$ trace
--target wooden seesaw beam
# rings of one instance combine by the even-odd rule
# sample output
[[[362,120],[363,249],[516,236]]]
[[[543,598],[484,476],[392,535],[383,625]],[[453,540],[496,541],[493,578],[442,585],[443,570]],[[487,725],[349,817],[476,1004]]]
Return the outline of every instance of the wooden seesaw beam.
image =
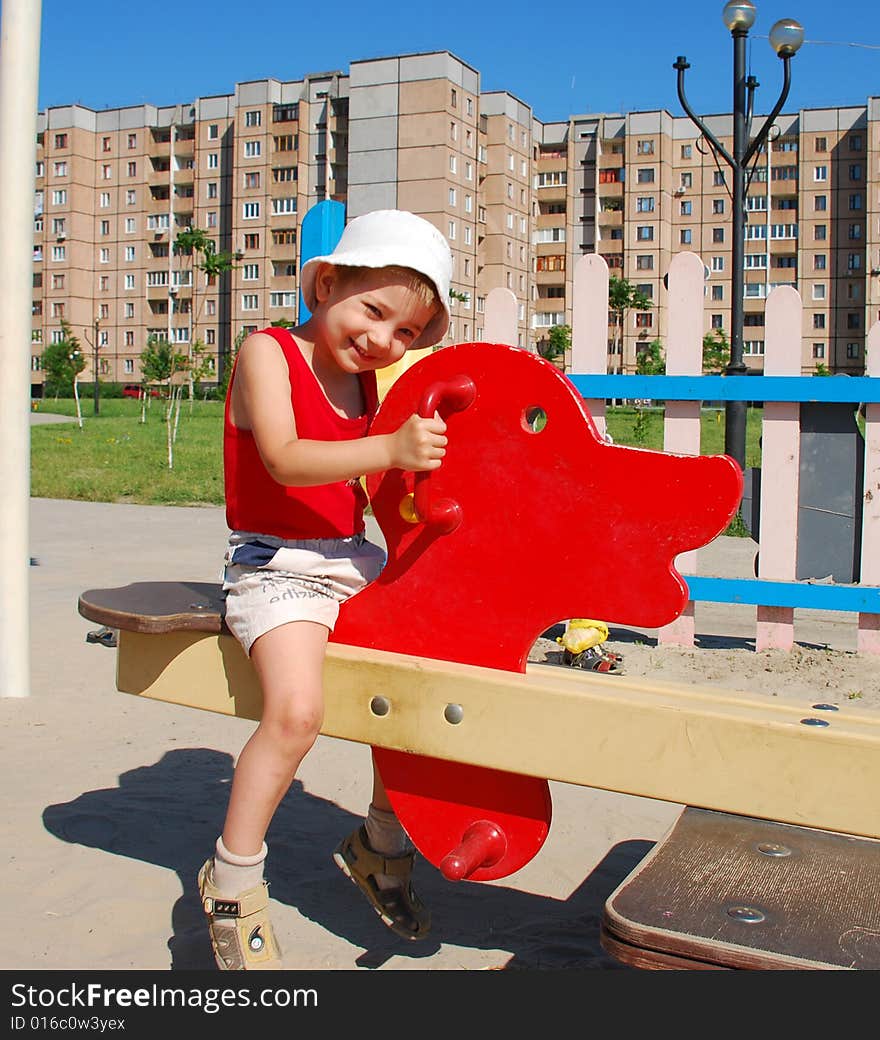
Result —
[[[852,704],[836,710],[622,677],[597,676],[546,665],[530,665],[523,674],[330,643],[325,670],[325,735],[410,753],[731,813],[880,839],[880,803],[875,794],[880,778],[880,713]],[[116,686],[122,692],[249,719],[260,719],[261,694],[254,670],[236,640],[229,635],[187,631],[153,634],[119,631]]]

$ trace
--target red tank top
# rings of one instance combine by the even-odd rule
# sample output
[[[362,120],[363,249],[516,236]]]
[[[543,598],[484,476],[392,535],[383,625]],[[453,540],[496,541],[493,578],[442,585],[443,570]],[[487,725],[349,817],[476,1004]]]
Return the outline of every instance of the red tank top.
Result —
[[[252,432],[237,428],[230,420],[230,401],[235,372],[234,366],[226,398],[224,422],[224,471],[227,526],[231,529],[268,534],[285,539],[348,537],[364,530],[363,511],[368,500],[359,480],[341,481],[319,486],[301,487],[284,486],[274,480],[263,465]],[[343,418],[333,409],[290,332],[284,328],[272,327],[261,330],[279,343],[288,365],[292,404],[299,438],[321,440],[346,440],[360,438],[367,434],[378,405],[375,373],[371,371],[360,375],[367,414],[354,418]]]

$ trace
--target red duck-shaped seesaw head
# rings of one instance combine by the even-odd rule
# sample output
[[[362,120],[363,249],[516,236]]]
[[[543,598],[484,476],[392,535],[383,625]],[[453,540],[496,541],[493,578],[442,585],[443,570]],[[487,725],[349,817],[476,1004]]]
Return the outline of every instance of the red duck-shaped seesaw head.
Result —
[[[534,639],[563,618],[587,616],[619,624],[655,627],[674,621],[688,602],[687,586],[674,566],[675,556],[706,544],[726,528],[742,497],[742,473],[729,456],[685,456],[613,445],[601,439],[582,399],[555,366],[524,350],[496,344],[473,343],[444,348],[419,361],[395,382],[380,408],[372,433],[393,432],[411,413],[433,414],[435,407],[447,423],[449,443],[443,466],[427,475],[390,470],[367,481],[374,513],[386,539],[389,562],[379,579],[343,606],[333,641],[521,672]]]

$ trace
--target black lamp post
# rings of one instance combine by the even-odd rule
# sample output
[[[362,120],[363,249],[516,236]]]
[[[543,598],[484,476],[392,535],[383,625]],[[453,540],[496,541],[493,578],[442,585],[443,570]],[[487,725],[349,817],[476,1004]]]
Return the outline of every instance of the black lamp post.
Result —
[[[685,112],[709,143],[715,154],[732,168],[732,246],[730,359],[725,371],[727,375],[744,375],[747,370],[743,360],[744,247],[747,181],[746,170],[764,142],[789,93],[791,82],[790,61],[804,40],[803,27],[794,19],[781,19],[774,24],[769,35],[771,45],[783,62],[784,80],[781,93],[773,109],[754,138],[750,140],[754,93],[759,84],[753,76],[746,76],[746,41],[757,11],[751,0],[731,0],[723,8],[722,17],[733,38],[733,155],[728,152],[690,107],[684,91],[684,73],[690,67],[684,56],[679,56],[673,66],[677,71],[678,97]],[[725,451],[745,470],[746,402],[728,401],[725,410]]]

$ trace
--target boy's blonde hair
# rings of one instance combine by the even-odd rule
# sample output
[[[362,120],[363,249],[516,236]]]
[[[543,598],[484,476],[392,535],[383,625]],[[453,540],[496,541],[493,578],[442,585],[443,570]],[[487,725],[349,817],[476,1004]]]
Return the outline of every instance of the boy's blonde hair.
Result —
[[[346,265],[333,265],[338,273],[337,277],[339,285],[343,287],[349,285],[356,280],[378,270],[392,274],[404,287],[412,292],[421,304],[428,307],[434,307],[440,302],[436,287],[431,279],[412,268],[396,265],[391,265],[381,268]]]

